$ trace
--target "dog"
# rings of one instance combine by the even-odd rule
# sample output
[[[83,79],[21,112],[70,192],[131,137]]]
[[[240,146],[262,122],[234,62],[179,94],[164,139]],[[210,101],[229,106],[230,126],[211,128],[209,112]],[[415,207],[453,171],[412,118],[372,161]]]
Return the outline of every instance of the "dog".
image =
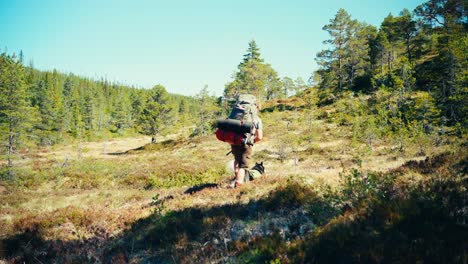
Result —
[[[257,163],[250,169],[246,170],[246,177],[248,174],[248,180],[250,181],[258,179],[262,177],[266,177],[266,170],[264,165],[262,161],[261,163]],[[246,178],[247,180],[247,177]]]
[[[246,173],[244,178],[244,182],[240,184],[242,184],[251,181],[266,177],[266,170],[264,165],[262,161],[261,163],[257,163],[250,169],[245,169]],[[236,177],[230,181],[229,188],[235,188],[238,184],[236,181]]]

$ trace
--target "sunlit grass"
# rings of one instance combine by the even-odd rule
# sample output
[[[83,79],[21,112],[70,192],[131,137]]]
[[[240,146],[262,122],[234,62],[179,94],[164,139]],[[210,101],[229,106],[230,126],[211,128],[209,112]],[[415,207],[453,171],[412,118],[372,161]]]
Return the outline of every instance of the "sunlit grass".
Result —
[[[25,155],[20,167],[15,168],[15,179],[1,181],[0,224],[5,227],[0,232],[0,237],[20,236],[14,243],[24,247],[21,234],[35,234],[34,239],[62,240],[72,243],[98,237],[105,239],[122,235],[125,246],[130,246],[125,238],[129,229],[137,228],[136,233],[158,232],[174,243],[158,252],[162,254],[179,250],[179,260],[187,262],[202,242],[195,239],[189,233],[169,235],[172,229],[166,227],[175,223],[197,223],[198,209],[209,214],[203,214],[201,223],[207,225],[207,231],[199,230],[207,240],[210,235],[226,232],[238,225],[245,225],[251,229],[266,228],[260,223],[264,216],[280,223],[286,218],[283,214],[299,214],[299,210],[304,210],[315,218],[303,228],[294,224],[289,230],[314,230],[339,213],[334,209],[339,204],[330,197],[342,183],[342,174],[355,169],[365,174],[372,171],[385,173],[399,167],[409,160],[423,160],[460,143],[454,138],[452,142],[425,147],[425,155],[420,155],[420,145],[408,142],[403,152],[395,147],[391,141],[382,140],[371,149],[367,145],[352,138],[349,126],[342,126],[328,120],[314,119],[308,124],[307,112],[297,111],[262,113],[265,129],[265,139],[254,147],[253,161],[263,161],[266,166],[266,178],[246,184],[241,189],[230,189],[226,188],[232,176],[226,168],[226,162],[233,159],[225,154],[230,150],[230,145],[217,141],[214,135],[191,138],[178,135],[160,139],[157,144],[151,145],[147,137],[117,139],[107,142],[92,142],[71,146],[57,146],[29,152]],[[276,244],[287,252],[290,247],[285,245],[282,237],[265,231],[266,237],[243,241],[221,242],[219,251],[206,252],[208,260],[213,258],[212,253],[234,255],[239,251],[245,251],[239,259],[262,260],[277,256],[269,251]],[[420,173],[410,170],[395,179],[395,186],[415,186],[425,179]],[[251,252],[250,248],[254,242],[262,246]],[[187,192],[191,187],[202,186],[194,192]],[[134,259],[146,260],[135,252]],[[183,258],[182,247],[186,249],[187,258]],[[143,222],[144,228],[139,230],[139,221]],[[174,222],[174,215],[183,218]],[[333,111],[329,111],[326,116],[333,116]],[[91,241],[88,249],[93,250]],[[228,227],[221,227],[224,222]]]

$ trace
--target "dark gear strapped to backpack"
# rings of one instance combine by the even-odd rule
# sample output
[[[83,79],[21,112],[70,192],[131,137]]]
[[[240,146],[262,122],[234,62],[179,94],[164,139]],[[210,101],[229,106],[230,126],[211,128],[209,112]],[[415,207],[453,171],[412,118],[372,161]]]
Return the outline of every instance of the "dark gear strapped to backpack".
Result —
[[[230,115],[225,119],[219,119],[217,123],[217,128],[216,135],[219,140],[226,142],[232,145],[253,145],[256,131],[258,128],[258,116],[257,105],[255,96],[248,94],[242,94],[237,97],[236,102],[231,111]]]

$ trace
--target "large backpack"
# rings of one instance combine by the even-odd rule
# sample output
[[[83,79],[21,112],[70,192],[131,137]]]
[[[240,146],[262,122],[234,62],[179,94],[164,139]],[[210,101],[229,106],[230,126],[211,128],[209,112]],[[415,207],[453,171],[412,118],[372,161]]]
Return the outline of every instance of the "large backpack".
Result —
[[[252,123],[257,120],[258,113],[257,112],[256,97],[250,94],[242,94],[238,96],[236,103],[233,107],[229,116],[228,119],[232,119],[239,120],[245,122],[250,122]]]
[[[253,145],[253,137],[256,131],[256,123],[258,119],[256,100],[255,96],[248,94],[240,94],[237,98],[236,102],[233,107],[229,116],[225,119],[218,119],[216,135],[219,140],[234,145],[248,144]]]

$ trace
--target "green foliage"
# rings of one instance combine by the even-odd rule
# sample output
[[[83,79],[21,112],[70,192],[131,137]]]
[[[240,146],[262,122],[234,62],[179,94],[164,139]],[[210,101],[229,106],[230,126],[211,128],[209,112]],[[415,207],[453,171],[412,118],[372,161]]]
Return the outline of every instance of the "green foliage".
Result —
[[[295,84],[293,80],[289,77],[283,77],[282,82],[283,95],[286,99],[287,98],[289,93],[291,92],[295,92],[296,90]]]
[[[365,115],[367,111],[366,102],[359,97],[355,97],[350,93],[345,93],[341,99],[337,101],[335,105],[336,109],[336,112],[334,116],[335,122],[341,125],[347,126],[352,124],[354,119]]]
[[[316,199],[318,195],[315,191],[308,187],[303,185],[297,181],[289,180],[287,185],[283,187],[278,188],[266,204],[266,207],[271,209],[278,208],[296,208],[310,203]]]
[[[467,233],[466,227],[459,225],[462,216],[456,212],[462,205],[463,199],[457,200],[466,191],[461,179],[454,170],[446,170],[452,166],[466,166],[463,156],[451,155],[442,155],[420,162],[412,162],[402,167],[406,170],[420,171],[429,177],[426,182],[421,182],[415,186],[396,185],[401,174],[376,175],[365,178],[361,172],[355,171],[347,176],[348,180],[344,185],[349,191],[344,194],[352,193],[355,200],[360,200],[359,205],[352,209],[348,209],[347,213],[329,222],[323,229],[309,237],[301,248],[305,250],[303,262],[334,262],[345,257],[352,262],[359,261],[374,262],[378,261],[387,262],[396,262],[400,261],[423,262],[431,261],[442,262],[462,262],[466,245],[464,238]],[[331,247],[334,251],[327,251]]]
[[[226,172],[224,167],[213,168],[209,168],[208,170],[197,172],[188,172],[183,170],[183,168],[179,170],[169,171],[164,172],[166,173],[159,173],[155,175],[149,177],[146,181],[146,186],[144,186],[145,189],[164,188],[178,187],[185,186],[194,186],[206,183],[217,182]]]
[[[248,249],[237,256],[237,263],[258,263],[277,264],[281,264],[282,262],[280,257],[287,252],[287,247],[279,233],[275,232],[274,234],[269,236],[255,239],[249,243]]]
[[[121,134],[124,129],[130,127],[132,120],[132,106],[130,97],[127,90],[123,89],[118,89],[116,98],[114,98],[112,110],[110,114],[111,118],[111,130],[115,133]],[[87,127],[85,124],[85,130],[92,130],[92,121],[90,120],[92,117],[92,107],[91,110],[88,102],[87,104],[85,99],[83,106],[88,111],[84,111],[87,117]],[[144,111],[142,115],[146,114]],[[149,107],[152,106],[148,103]],[[92,98],[88,98],[89,100]]]
[[[346,171],[340,174],[341,180],[341,199],[343,199],[343,202],[350,204],[354,207],[359,205],[359,203],[362,203],[364,199],[375,199],[384,198],[390,195],[392,190],[390,186],[393,181],[391,176],[373,172],[365,173],[357,169],[351,169],[350,171]]]
[[[0,139],[1,145],[6,147],[7,158],[9,167],[13,166],[13,158],[16,154],[17,149],[25,138],[28,131],[31,127],[32,116],[34,116],[34,108],[29,107],[27,100],[27,87],[25,81],[25,74],[24,69],[21,64],[21,60],[18,60],[15,55],[10,56],[3,52],[0,56]]]
[[[343,9],[339,9],[334,18],[330,20],[330,24],[325,25],[322,29],[329,33],[331,38],[323,42],[329,44],[330,48],[322,51],[317,54],[317,61],[321,68],[318,72],[322,80],[320,84],[321,89],[325,90],[329,89],[329,92],[336,92],[340,93],[346,90],[351,89],[364,90],[369,89],[369,85],[356,87],[354,86],[364,84],[362,77],[368,74],[371,69],[368,57],[370,50],[369,44],[376,34],[376,29],[366,24],[353,20],[349,14]],[[321,96],[324,103],[329,100],[330,94],[326,93]]]
[[[406,97],[405,93],[416,90],[428,92],[434,100],[434,106],[433,113],[438,112],[446,119],[448,125],[453,126],[458,123],[466,128],[467,102],[467,61],[466,6],[460,1],[449,1],[442,0],[426,2],[416,8],[414,14],[405,9],[398,16],[388,15],[383,21],[378,30],[352,19],[350,15],[344,10],[340,9],[335,16],[323,29],[329,33],[330,38],[324,42],[330,47],[316,55],[320,69],[316,72],[320,76],[319,91],[320,105],[326,105],[335,102],[346,90],[350,89],[356,92],[372,93],[379,90],[400,91],[400,97]]]
[[[279,131],[279,135],[275,141],[275,146],[278,150],[277,153],[278,159],[282,162],[284,162],[292,157],[297,165],[298,159],[298,150],[303,140],[299,133],[301,126],[300,119],[299,121],[297,110],[293,111],[295,112],[290,111],[285,114],[287,114],[283,119],[279,121],[280,126],[276,128],[278,133]]]
[[[196,125],[193,135],[206,135],[212,128],[211,123],[227,104],[210,96],[205,86],[196,97],[170,95],[160,84],[150,90],[138,89],[104,81],[96,81],[56,72],[41,72],[22,65],[20,59],[4,54],[0,56],[0,138],[8,148],[9,165],[22,162],[22,167],[0,166],[1,193],[8,193],[2,203],[0,225],[8,221],[10,206],[20,207],[25,217],[12,220],[10,236],[1,238],[0,249],[9,261],[28,262],[46,261],[67,262],[87,262],[81,259],[55,259],[84,245],[105,248],[101,262],[113,262],[110,256],[119,250],[141,262],[209,262],[206,260],[275,263],[395,262],[463,262],[466,258],[466,166],[467,74],[466,6],[460,1],[437,0],[424,3],[416,9],[415,17],[406,9],[397,16],[388,15],[378,29],[354,20],[342,8],[324,29],[330,34],[329,47],[318,55],[319,69],[314,77],[315,86],[286,77],[281,80],[271,66],[262,60],[256,43],[252,41],[232,81],[226,85],[225,96],[247,91],[263,99],[276,99],[266,103],[264,122],[274,136],[273,147],[256,152],[254,158],[271,161],[278,156],[283,162],[294,155],[295,160],[324,156],[336,163],[357,165],[358,169],[344,170],[337,190],[329,186],[309,185],[293,181],[278,180],[279,187],[260,198],[257,194],[268,189],[254,183],[252,188],[221,191],[221,195],[251,199],[247,202],[225,203],[219,206],[194,207],[184,204],[177,210],[170,210],[190,199],[177,188],[220,182],[227,173],[224,167],[213,163],[212,146],[205,147],[202,136],[188,143],[176,140],[160,142],[122,153],[124,162],[79,157],[75,160],[37,159],[29,153],[23,161],[16,155],[21,147],[31,142],[44,145],[121,136],[134,130],[156,137],[176,128]],[[122,222],[122,233],[113,237],[99,235],[90,213],[78,207],[67,207],[40,215],[22,208],[30,200],[9,191],[16,188],[25,190],[24,197],[34,188],[40,193],[47,188],[87,194],[106,186],[115,189],[126,187],[138,192],[152,192],[151,215],[134,222]],[[380,173],[362,170],[363,164],[382,153],[391,153],[390,161],[402,154],[427,156],[433,146],[451,143],[448,135],[460,136],[461,146],[450,153],[408,163],[390,172]],[[242,236],[229,240],[230,234],[237,231],[233,221],[245,224],[270,220],[287,219],[286,228],[272,221],[268,231],[259,235]],[[92,238],[74,237],[68,241],[47,235],[70,226],[91,230]],[[335,145],[324,147],[316,143],[327,135],[339,140],[341,153],[331,153]],[[160,188],[174,188],[174,195],[183,198],[168,203],[173,197],[153,193]],[[144,162],[135,154],[158,153]],[[322,165],[319,159],[313,168],[296,166],[295,170],[317,168]],[[177,153],[174,148],[181,145],[191,146]],[[199,156],[191,149],[200,146]],[[321,128],[322,121],[328,122],[329,127]],[[293,93],[298,97],[283,99]],[[315,120],[316,115],[326,120]]]
[[[389,91],[382,89],[369,96],[354,96],[351,94],[344,94],[334,105],[336,112],[331,116],[336,123],[343,126],[351,126],[351,140],[367,144],[370,150],[374,150],[374,146],[378,143],[393,143],[399,151],[404,151],[406,145],[413,143],[420,142],[420,153],[424,153],[423,149],[430,145],[434,141],[436,133],[440,131],[441,122],[440,115],[440,111],[436,106],[434,98],[428,92],[404,92],[400,90]]]
[[[208,86],[206,86],[197,94],[196,99],[198,103],[196,108],[196,112],[198,116],[198,120],[197,125],[195,129],[192,134],[193,137],[199,135],[204,136],[209,133],[213,132],[214,124],[216,120],[216,116],[220,116],[221,109],[216,103],[216,99],[209,95]]]
[[[157,194],[156,195],[152,197],[152,201],[149,205],[153,206],[153,215],[158,216],[162,216],[164,212],[167,208],[165,204],[165,200],[160,198],[160,196],[161,195]]]
[[[263,62],[263,61],[260,57],[259,49],[255,41],[250,41],[248,51],[244,56],[244,60],[238,66],[239,71],[235,73],[234,80],[226,85],[224,93],[226,97],[230,97],[238,94],[245,93],[253,94],[260,100],[264,99],[268,100],[280,97],[285,94],[282,91],[282,84],[276,71],[268,64]]]
[[[92,140],[110,138],[118,136],[126,136],[138,130],[148,134],[147,123],[141,121],[148,117],[148,112],[144,113],[147,108],[147,99],[151,96],[152,90],[138,89],[109,82],[105,80],[96,81],[76,76],[72,74],[63,74],[56,71],[48,72],[35,70],[32,64],[28,67],[23,66],[15,57],[3,53],[1,62],[4,72],[2,76],[2,87],[11,88],[18,86],[14,91],[18,99],[2,96],[2,103],[14,103],[17,109],[24,109],[16,112],[26,113],[18,121],[21,126],[11,126],[22,130],[21,134],[16,132],[11,141],[28,145],[35,144],[45,146],[67,143],[77,140]],[[195,119],[191,116],[197,104],[196,100],[190,97],[170,94],[166,92],[166,96],[169,118],[159,120],[169,123],[161,125],[160,132],[164,133],[163,127],[177,123],[178,127],[191,125]],[[6,119],[1,121],[2,128],[7,128]],[[150,104],[149,108],[154,108],[154,105]],[[16,143],[15,148],[21,145]],[[1,133],[5,136],[9,133]]]
[[[458,263],[463,261],[467,244],[465,237],[468,233],[464,224],[466,216],[461,208],[465,206],[462,198],[466,192],[466,177],[460,177],[459,171],[466,171],[466,154],[450,154],[446,153],[420,162],[411,161],[392,173],[365,173],[356,169],[343,173],[341,187],[338,193],[328,192],[327,203],[338,202],[342,208],[318,228],[303,239],[288,241],[277,234],[255,239],[239,253],[239,260],[246,262],[264,262],[280,260],[295,263],[335,263],[346,259],[351,263],[364,261],[369,263],[380,262],[429,262],[433,261]],[[425,180],[414,183],[404,182],[405,174],[420,173],[425,176]],[[307,203],[315,204],[318,199],[310,199]]]
[[[146,107],[143,111],[139,121],[139,123],[141,130],[144,134],[152,136],[152,143],[156,143],[156,136],[167,131],[172,125],[173,121],[173,112],[174,106],[171,101],[169,95],[165,89],[162,85],[157,85],[150,91],[145,103]]]
[[[319,101],[318,92],[317,88],[315,87],[311,87],[301,92],[300,96],[304,99],[306,108],[310,109],[311,110],[315,110]]]

